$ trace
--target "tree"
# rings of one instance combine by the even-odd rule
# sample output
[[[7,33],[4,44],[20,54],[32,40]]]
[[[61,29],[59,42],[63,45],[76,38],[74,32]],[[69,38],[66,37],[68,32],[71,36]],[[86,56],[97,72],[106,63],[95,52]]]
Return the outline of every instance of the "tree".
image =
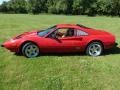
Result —
[[[111,6],[111,15],[116,15],[114,16],[119,15],[120,15],[120,0],[111,0],[112,5]]]
[[[68,9],[66,0],[59,0],[56,4],[56,8],[55,6],[57,14],[66,14],[67,12],[67,7]]]
[[[8,12],[21,13],[27,13],[26,7],[26,3],[27,4],[25,0],[11,0],[8,2],[7,3]]]
[[[7,2],[4,1],[0,7],[0,12],[8,12]]]
[[[73,7],[72,13],[76,15],[84,14],[83,6],[81,2],[83,1],[81,0],[74,0],[73,3],[72,7]]]
[[[30,0],[26,1],[28,2],[28,11],[34,14],[38,14],[43,12],[47,12],[47,9],[46,4],[47,0]]]
[[[47,12],[49,13],[56,14],[57,13],[56,6],[57,0],[47,0],[46,6],[47,8]]]
[[[0,7],[0,12],[13,13],[31,13],[35,14],[44,13],[61,14],[65,14],[69,15],[67,14],[83,15],[88,15],[93,16],[97,14],[100,15],[113,15],[117,16],[118,14],[120,17],[120,0],[11,0],[7,2],[3,2],[2,6],[1,4]]]

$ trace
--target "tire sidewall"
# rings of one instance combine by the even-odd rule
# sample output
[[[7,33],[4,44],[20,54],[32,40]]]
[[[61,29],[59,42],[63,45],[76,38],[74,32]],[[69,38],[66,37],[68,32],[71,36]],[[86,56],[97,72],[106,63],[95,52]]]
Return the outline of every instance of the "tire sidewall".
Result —
[[[93,42],[91,43],[87,46],[86,53],[89,57],[90,56],[96,57],[101,55],[103,51],[103,45],[99,42]],[[90,55],[89,50],[91,45],[94,45],[92,44],[97,44],[101,46],[101,51],[99,55],[93,56],[95,55]]]
[[[40,48],[35,44],[31,42],[27,43],[25,43],[22,48],[22,54],[28,58],[32,58],[30,57],[28,57],[25,53],[25,49],[26,51],[27,46],[32,45],[34,45],[38,47],[38,49]],[[40,51],[40,49],[39,52],[37,56],[36,57],[39,55]]]

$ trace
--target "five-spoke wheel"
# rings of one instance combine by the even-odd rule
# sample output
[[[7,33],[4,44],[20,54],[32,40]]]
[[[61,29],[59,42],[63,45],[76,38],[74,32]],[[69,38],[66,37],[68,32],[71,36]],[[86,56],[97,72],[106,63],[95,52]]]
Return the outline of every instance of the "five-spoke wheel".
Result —
[[[99,42],[91,42],[93,43],[89,44],[86,50],[87,55],[92,56],[100,56],[102,54],[103,48],[101,43]]]
[[[22,51],[23,55],[24,55],[29,58],[37,57],[38,56],[40,51],[39,52],[39,47],[36,45],[30,42],[25,44],[24,44],[22,48]]]

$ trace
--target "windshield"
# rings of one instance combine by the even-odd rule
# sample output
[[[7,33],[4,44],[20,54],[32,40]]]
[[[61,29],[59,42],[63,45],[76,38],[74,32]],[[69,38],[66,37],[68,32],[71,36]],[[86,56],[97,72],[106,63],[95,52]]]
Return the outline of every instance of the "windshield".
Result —
[[[40,37],[43,37],[54,30],[55,26],[54,26],[50,28],[47,28],[49,29],[39,31],[38,34]]]

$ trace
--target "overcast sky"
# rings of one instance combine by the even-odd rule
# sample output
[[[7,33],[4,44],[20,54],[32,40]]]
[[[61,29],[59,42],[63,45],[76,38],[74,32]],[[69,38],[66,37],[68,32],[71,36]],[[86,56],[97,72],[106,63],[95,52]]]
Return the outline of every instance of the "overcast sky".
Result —
[[[0,0],[0,4],[4,1],[10,1],[8,0]]]

